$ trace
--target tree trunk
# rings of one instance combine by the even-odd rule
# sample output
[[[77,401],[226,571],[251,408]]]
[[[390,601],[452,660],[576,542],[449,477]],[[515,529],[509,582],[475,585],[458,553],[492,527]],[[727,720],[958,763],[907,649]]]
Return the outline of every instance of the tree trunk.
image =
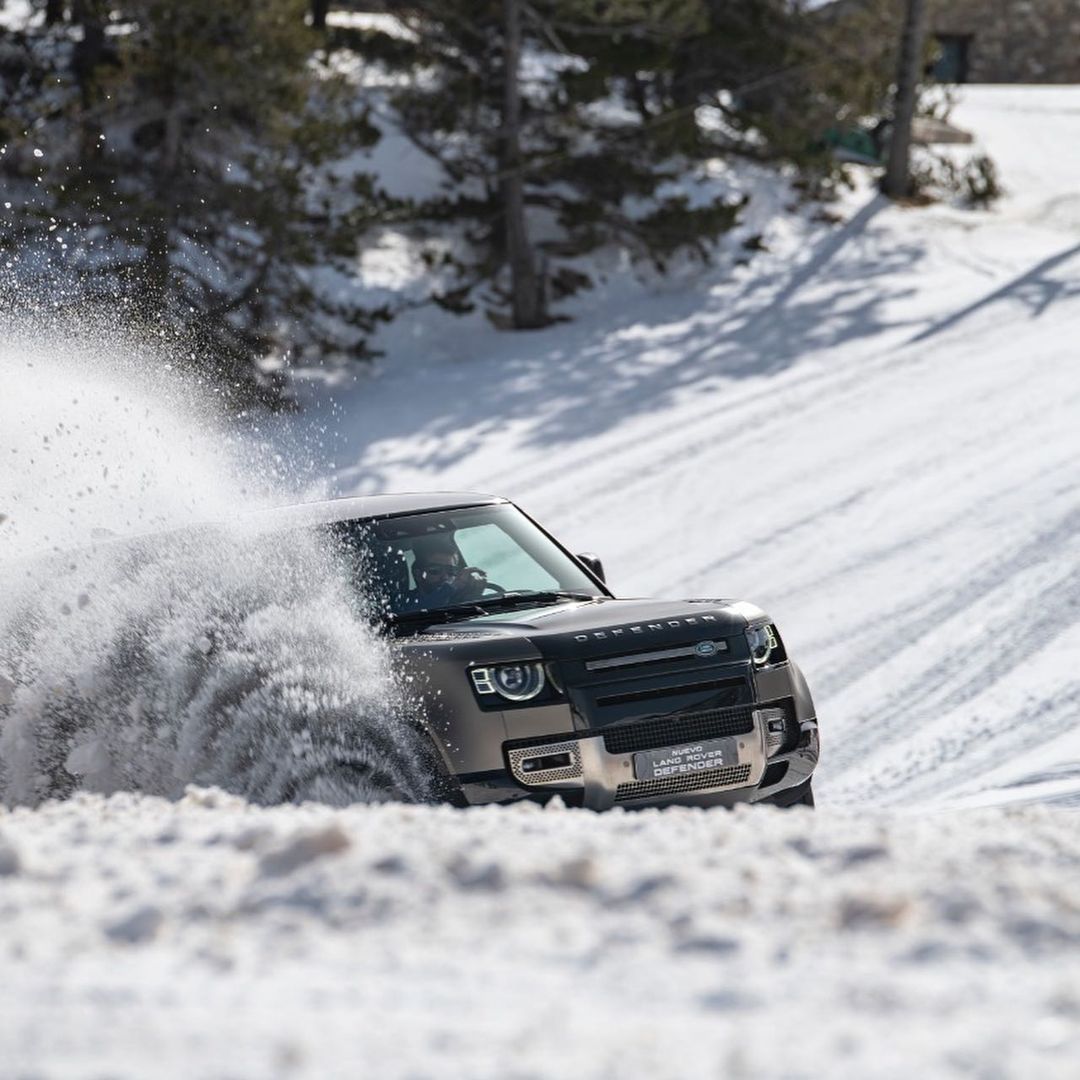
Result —
[[[52,26],[63,21],[64,13],[64,0],[46,0],[44,18],[46,26]]]
[[[175,102],[170,102],[165,111],[163,137],[155,184],[155,208],[147,233],[143,283],[145,299],[149,309],[164,317],[169,307],[172,245],[171,227],[176,218],[175,190],[180,164],[181,123],[180,108]]]
[[[503,178],[501,183],[505,218],[506,249],[511,272],[513,325],[515,329],[532,329],[542,327],[548,323],[544,294],[544,283],[538,271],[526,228],[520,130],[521,99],[518,79],[521,47],[521,32],[519,0],[504,0],[504,82],[502,170]]]
[[[907,10],[901,46],[889,154],[883,190],[886,195],[894,199],[906,197],[912,193],[910,162],[911,132],[917,89],[920,78],[925,38],[925,0],[907,0]]]
[[[321,30],[325,28],[329,5],[329,0],[311,0],[311,23],[313,28]]]
[[[100,5],[90,0],[75,0],[72,11],[72,21],[81,27],[82,35],[75,45],[72,54],[72,67],[79,85],[84,106],[89,106],[91,99],[91,88],[94,74],[105,58],[106,38],[104,16]]]

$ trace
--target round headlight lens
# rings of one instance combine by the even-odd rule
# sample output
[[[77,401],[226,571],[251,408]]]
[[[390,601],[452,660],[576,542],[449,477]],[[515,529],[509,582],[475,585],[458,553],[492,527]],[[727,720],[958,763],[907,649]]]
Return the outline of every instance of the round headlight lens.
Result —
[[[755,664],[762,665],[767,662],[778,643],[772,625],[765,625],[747,628],[746,634],[749,645],[751,658]]]
[[[525,701],[537,696],[544,687],[544,674],[542,665],[538,663],[520,663],[496,666],[492,673],[495,687],[502,696],[513,701]]]

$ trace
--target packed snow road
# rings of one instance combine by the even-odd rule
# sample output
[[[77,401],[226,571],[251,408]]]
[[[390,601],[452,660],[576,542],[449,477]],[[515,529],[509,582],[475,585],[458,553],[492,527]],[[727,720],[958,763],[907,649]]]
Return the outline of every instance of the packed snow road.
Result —
[[[747,596],[770,609],[816,691],[824,738],[818,811],[589,813],[533,807],[460,811],[428,806],[259,807],[205,787],[222,781],[211,760],[194,767],[186,732],[199,731],[199,688],[171,644],[180,624],[156,618],[153,701],[184,689],[184,722],[159,736],[140,773],[148,790],[181,798],[84,795],[0,812],[0,1079],[84,1077],[806,1076],[1074,1076],[1080,1055],[1080,832],[1074,807],[1080,792],[1080,368],[1080,206],[1074,196],[1080,90],[972,89],[957,118],[987,140],[1011,195],[994,214],[890,208],[866,193],[852,195],[838,230],[775,211],[787,198],[757,178],[746,230],[764,232],[768,249],[750,266],[647,288],[614,283],[591,294],[575,322],[534,336],[495,335],[478,320],[392,328],[386,344],[395,364],[355,392],[313,390],[309,423],[338,433],[316,466],[341,489],[463,487],[515,496],[578,550],[598,550],[619,593]],[[84,397],[39,432],[29,409],[34,465],[0,473],[21,510],[15,542],[70,539],[74,523],[161,527],[251,496],[221,477],[188,430],[151,422],[90,425]],[[236,649],[271,643],[279,660],[264,666],[282,723],[259,729],[260,686],[241,671],[246,722],[287,782],[296,740],[321,698],[296,650],[330,665],[336,703],[356,701],[377,722],[385,669],[337,613],[332,635],[311,612],[336,586],[315,567],[317,591],[278,595]],[[45,591],[54,607],[35,623],[48,678],[93,691],[114,674],[96,618],[97,586],[58,578]],[[98,790],[110,790],[110,728],[63,750]],[[145,722],[145,693],[110,702],[125,737]],[[41,793],[34,740],[14,762],[20,792]],[[266,802],[248,770],[223,782]],[[105,612],[114,622],[139,606],[131,595]],[[241,567],[229,587],[262,596]],[[195,620],[204,596],[194,589],[181,611]],[[37,715],[24,709],[7,746]]]

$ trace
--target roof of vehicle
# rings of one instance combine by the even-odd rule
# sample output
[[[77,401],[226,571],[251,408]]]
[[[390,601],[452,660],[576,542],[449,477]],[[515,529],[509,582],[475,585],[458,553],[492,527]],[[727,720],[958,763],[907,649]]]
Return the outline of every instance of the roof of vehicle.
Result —
[[[244,512],[233,518],[203,521],[176,527],[126,535],[120,535],[106,529],[95,529],[91,538],[94,545],[128,544],[199,529],[239,526],[261,533],[329,524],[336,522],[399,516],[408,514],[510,503],[506,498],[481,493],[459,492],[424,492],[420,493],[385,493],[285,505]]]
[[[487,494],[464,492],[424,492],[420,493],[385,493],[282,506],[255,512],[250,516],[261,524],[269,524],[276,528],[330,523],[349,520],[386,517],[414,513],[505,503],[507,499]]]

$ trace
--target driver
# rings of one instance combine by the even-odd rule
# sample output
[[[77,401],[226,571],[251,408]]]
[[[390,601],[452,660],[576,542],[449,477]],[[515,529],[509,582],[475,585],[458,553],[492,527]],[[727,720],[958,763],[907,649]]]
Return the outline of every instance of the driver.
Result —
[[[465,566],[463,557],[450,536],[423,537],[414,544],[415,559],[411,570],[416,587],[405,595],[406,610],[433,609],[478,599],[483,592],[487,583],[485,572],[477,568]]]

